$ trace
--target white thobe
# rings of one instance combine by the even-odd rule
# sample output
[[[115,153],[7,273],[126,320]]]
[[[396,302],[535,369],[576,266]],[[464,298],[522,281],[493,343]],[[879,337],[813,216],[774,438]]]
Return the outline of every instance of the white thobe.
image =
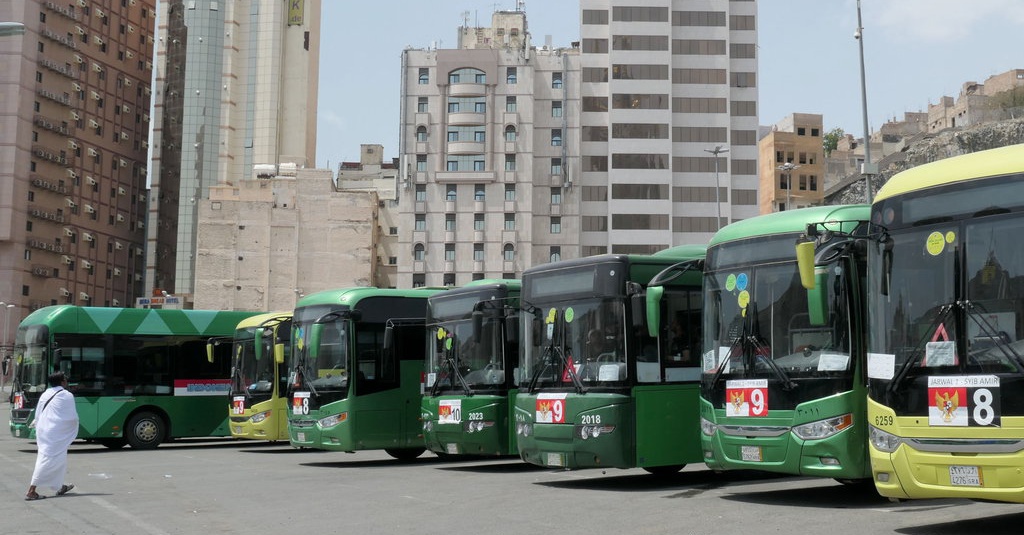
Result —
[[[35,418],[35,428],[38,453],[30,485],[47,487],[58,490],[62,487],[67,471],[68,448],[77,436],[79,423],[74,396],[61,386],[48,388],[40,397]]]

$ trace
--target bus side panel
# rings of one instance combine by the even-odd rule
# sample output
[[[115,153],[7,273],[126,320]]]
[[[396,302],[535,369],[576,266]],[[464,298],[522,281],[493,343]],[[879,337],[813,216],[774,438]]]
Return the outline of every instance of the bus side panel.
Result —
[[[420,417],[421,388],[420,384],[423,366],[421,361],[408,360],[400,362],[400,384],[398,388],[352,398],[350,402],[353,432],[358,442],[353,445],[355,449],[401,448],[424,447]]]
[[[694,384],[679,385],[639,386],[634,389],[637,415],[636,422],[636,437],[637,467],[647,467],[678,465],[702,462],[699,419],[699,384]]]

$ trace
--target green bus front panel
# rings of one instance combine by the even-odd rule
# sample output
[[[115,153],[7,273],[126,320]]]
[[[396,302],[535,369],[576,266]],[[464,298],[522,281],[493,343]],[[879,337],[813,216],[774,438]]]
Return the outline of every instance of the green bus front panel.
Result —
[[[634,419],[636,406],[629,395],[603,393],[569,394],[524,394],[520,392],[516,397],[516,424],[526,424],[529,431],[518,436],[518,450],[522,459],[534,465],[570,469],[600,467],[629,468],[636,466],[635,434]],[[584,427],[589,431],[584,439],[583,433]],[[592,433],[596,428],[597,436]]]
[[[424,428],[424,438],[427,449],[439,454],[504,456],[517,454],[514,423],[511,413],[511,401],[514,397],[514,393],[498,395],[478,394],[470,395],[423,396],[422,404],[423,421],[431,423]]]
[[[292,446],[337,451],[350,451],[395,448],[423,448],[422,427],[420,420],[420,383],[422,366],[420,362],[404,361],[401,365],[401,387],[393,389],[364,395],[353,395],[346,399],[327,404],[302,416],[289,415],[289,436]],[[339,415],[338,424],[325,428],[319,423],[322,419]]]
[[[271,441],[288,440],[287,425],[287,410],[289,406],[287,398],[281,397],[272,397],[271,399],[257,403],[250,407],[246,407],[241,414],[230,414],[229,418],[231,437],[241,439],[266,440]],[[262,415],[260,421],[254,423],[253,416]]]
[[[636,406],[636,467],[676,466],[702,462],[699,415],[699,384],[676,385],[639,386],[633,389]]]
[[[701,398],[701,411],[704,417],[719,426],[712,436],[701,435],[706,465],[714,469],[749,469],[794,475],[843,479],[861,479],[870,477],[870,466],[867,455],[866,396],[862,389],[803,403],[794,410],[770,410],[766,417],[725,417],[725,408],[714,408],[705,400]],[[800,438],[790,430],[795,426],[852,413],[853,425],[827,438],[806,440]],[[753,430],[746,434],[738,431],[724,432],[720,426],[737,426],[752,430],[774,428],[773,436],[758,436]]]

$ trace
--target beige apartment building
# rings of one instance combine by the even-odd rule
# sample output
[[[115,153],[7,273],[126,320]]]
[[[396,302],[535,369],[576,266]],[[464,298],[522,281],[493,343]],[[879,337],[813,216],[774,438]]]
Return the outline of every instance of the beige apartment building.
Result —
[[[823,119],[821,114],[793,113],[771,127],[770,131],[759,140],[760,213],[764,214],[822,204],[824,196],[824,178],[825,164],[823,144]]]
[[[376,280],[379,220],[378,195],[373,189],[342,191],[335,186],[330,169],[301,169],[286,165],[275,175],[211,186],[209,198],[197,202],[198,217],[202,223],[197,229],[196,286],[192,304],[195,309],[230,310],[291,310],[302,296],[319,291],[350,286],[372,286]]]
[[[0,299],[3,303],[4,321],[14,326],[31,311],[44,306],[67,303],[97,306],[129,305],[142,290],[146,179],[155,0],[136,0],[108,9],[109,2],[78,0],[60,2],[29,0],[0,3],[0,21],[21,21],[25,30],[0,35],[0,222]]]
[[[377,201],[377,222],[374,239],[376,250],[373,259],[373,285],[382,288],[397,288],[397,282],[399,243],[398,177],[399,169],[397,157],[385,162],[383,146],[378,144],[361,144],[360,149],[360,162],[342,162],[339,166],[336,179],[336,190],[348,192],[375,192]]]
[[[276,176],[280,168],[297,169],[315,165],[316,125],[321,0],[257,0],[228,2],[213,0],[160,0],[160,23],[157,46],[151,189],[146,239],[145,288],[170,292],[183,299],[187,309],[198,284],[196,266],[201,222],[199,207],[215,186],[235,187],[244,181]]]
[[[459,28],[459,49],[406,49],[402,56],[400,155],[396,261],[398,287],[457,285],[483,278],[515,278],[535,263],[579,255],[579,174],[579,49],[532,45],[523,11],[498,11],[493,14],[491,28]]]

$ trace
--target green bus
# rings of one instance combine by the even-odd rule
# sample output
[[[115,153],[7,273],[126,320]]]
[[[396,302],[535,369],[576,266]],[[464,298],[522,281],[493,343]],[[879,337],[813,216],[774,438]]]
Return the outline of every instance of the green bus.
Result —
[[[505,456],[518,454],[512,409],[516,388],[513,378],[519,362],[519,338],[518,333],[520,280],[483,279],[432,296],[428,299],[427,328],[426,383],[421,408],[426,447],[439,455],[472,455]]]
[[[232,339],[234,352],[231,371],[229,415],[231,437],[236,438],[274,441],[288,440],[287,424],[288,388],[285,356],[290,350],[292,311],[261,314],[248,318],[239,323]],[[217,345],[218,340],[210,345],[211,349]]]
[[[293,312],[292,347],[289,375],[291,405],[288,415],[289,439],[293,447],[352,452],[358,450],[382,449],[399,460],[413,460],[425,451],[420,420],[420,402],[423,386],[422,379],[426,345],[425,323],[427,298],[443,290],[426,288],[404,290],[356,287],[319,292],[302,297]]]
[[[88,307],[57,305],[36,310],[23,320],[17,329],[14,354],[16,363],[10,429],[14,437],[34,439],[34,431],[31,426],[39,397],[47,387],[47,375],[56,370],[66,372],[81,423],[78,438],[95,441],[111,448],[120,448],[126,444],[138,449],[154,448],[167,439],[186,437],[227,436],[229,432],[225,410],[229,386],[230,348],[226,345],[208,360],[206,346],[210,337],[231,336],[240,321],[255,314],[251,312]]]
[[[534,266],[523,272],[521,300],[521,370],[515,404],[516,428],[520,458],[534,465],[571,469],[592,467],[641,468],[653,473],[673,473],[689,463],[701,461],[698,414],[702,263],[706,249],[702,246],[679,246],[651,255],[606,254]],[[660,284],[652,306],[647,306],[646,287],[652,280]],[[658,277],[664,271],[672,272],[672,276]]]
[[[867,456],[865,303],[866,251],[863,243],[871,207],[865,205],[812,207],[768,214],[734,223],[718,231],[709,243],[705,268],[703,367],[700,408],[704,461],[711,469],[750,469],[805,476],[828,477],[847,483],[870,480],[870,467]],[[808,257],[802,279],[794,247],[798,241]]]

